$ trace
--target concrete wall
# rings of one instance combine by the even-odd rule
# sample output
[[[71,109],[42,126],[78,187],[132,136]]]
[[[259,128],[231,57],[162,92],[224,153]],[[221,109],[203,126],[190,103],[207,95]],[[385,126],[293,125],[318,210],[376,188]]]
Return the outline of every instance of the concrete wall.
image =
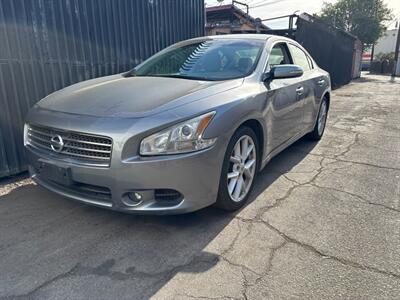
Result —
[[[374,48],[374,52],[376,56],[380,53],[389,53],[394,52],[395,47],[397,38],[397,35],[398,29],[394,29],[386,31],[385,35],[380,38],[376,44]]]

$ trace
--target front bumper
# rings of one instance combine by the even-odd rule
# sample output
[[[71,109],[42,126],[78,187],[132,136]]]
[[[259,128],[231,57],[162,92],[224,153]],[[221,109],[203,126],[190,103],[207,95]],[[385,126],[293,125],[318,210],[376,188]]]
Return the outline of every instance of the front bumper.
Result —
[[[153,157],[139,157],[126,161],[113,160],[110,167],[97,167],[75,164],[47,157],[37,149],[27,146],[27,153],[29,164],[29,170],[32,177],[38,184],[60,195],[89,204],[124,212],[158,214],[177,214],[191,212],[213,204],[216,200],[223,158],[223,152],[218,142],[211,148],[188,154]],[[43,163],[68,171],[71,180],[69,184],[60,184],[41,174],[40,167]],[[156,199],[155,189],[165,189],[178,191],[182,196],[172,201]],[[132,205],[129,200],[127,193],[137,192],[144,196],[141,203]]]

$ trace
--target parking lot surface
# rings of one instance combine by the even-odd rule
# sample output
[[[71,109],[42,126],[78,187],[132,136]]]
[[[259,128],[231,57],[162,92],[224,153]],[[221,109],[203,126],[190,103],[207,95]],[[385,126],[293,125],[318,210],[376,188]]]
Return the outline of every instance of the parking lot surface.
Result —
[[[323,139],[318,143],[301,140],[273,159],[257,179],[250,203],[238,213],[226,213],[211,207],[188,215],[174,216],[133,216],[92,207],[62,198],[26,180],[0,185],[0,299],[186,299],[399,299],[400,290],[400,81],[390,82],[387,76],[365,76],[333,92],[327,128]]]

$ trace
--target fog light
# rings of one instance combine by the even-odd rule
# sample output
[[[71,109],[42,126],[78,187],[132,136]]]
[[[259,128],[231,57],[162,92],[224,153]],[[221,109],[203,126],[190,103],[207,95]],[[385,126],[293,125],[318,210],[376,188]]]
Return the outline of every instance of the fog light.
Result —
[[[129,192],[128,195],[129,201],[124,201],[126,205],[133,206],[139,205],[142,201],[143,197],[141,193],[135,192]]]

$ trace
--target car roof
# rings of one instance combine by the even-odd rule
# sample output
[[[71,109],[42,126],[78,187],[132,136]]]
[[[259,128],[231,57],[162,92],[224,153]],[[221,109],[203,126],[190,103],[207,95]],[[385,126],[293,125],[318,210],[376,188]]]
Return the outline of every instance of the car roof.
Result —
[[[287,41],[291,41],[293,42],[294,40],[281,36],[277,35],[265,34],[228,34],[224,35],[217,35],[205,36],[194,38],[186,41],[195,41],[208,39],[217,40],[222,40],[226,39],[227,40],[231,39],[252,40],[256,40],[265,41],[269,39],[277,39]]]
[[[217,35],[207,36],[207,38],[218,39],[249,39],[266,40],[271,37],[273,37],[273,35],[263,34],[227,34],[225,35]]]

